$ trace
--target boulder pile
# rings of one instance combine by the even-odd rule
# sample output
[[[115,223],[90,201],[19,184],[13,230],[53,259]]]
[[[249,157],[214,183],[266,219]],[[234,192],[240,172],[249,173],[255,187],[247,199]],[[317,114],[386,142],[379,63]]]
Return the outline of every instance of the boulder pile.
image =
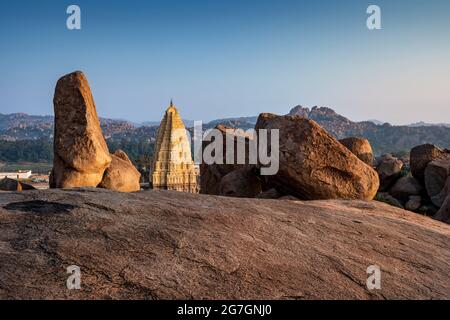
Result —
[[[215,131],[221,133],[223,142],[222,153],[222,163],[207,164],[203,160],[200,166],[200,193],[212,195],[224,195],[236,197],[252,197],[262,190],[261,181],[256,173],[256,166],[250,164],[249,157],[249,144],[253,137],[249,136],[242,130],[231,128],[224,125],[218,125]],[[236,151],[239,139],[245,140],[245,159],[244,164],[238,164]],[[202,149],[203,153],[214,140],[211,136],[211,141],[203,141]],[[228,139],[233,142],[233,150],[228,150],[226,142]],[[227,154],[233,151],[233,159],[232,163],[227,162]]]
[[[370,200],[374,198],[379,187],[379,179],[375,170],[364,162],[322,128],[314,121],[298,116],[279,116],[272,114],[261,114],[255,127],[257,134],[261,128],[269,130],[275,129],[279,130],[279,169],[277,173],[265,176],[261,175],[262,164],[253,165],[248,162],[248,152],[246,152],[246,163],[238,165],[224,164],[201,165],[201,193],[227,196],[287,199],[316,200],[321,199],[357,199]],[[367,140],[362,143],[354,143],[354,150],[360,150],[360,155],[367,163],[372,157],[368,154],[371,147]],[[235,130],[220,126],[216,127],[225,135],[237,135]],[[272,150],[271,139],[267,139],[268,143],[267,149]],[[224,144],[224,158],[227,151]],[[203,144],[204,151],[208,144]],[[247,144],[251,139],[246,137]]]
[[[412,149],[409,156],[397,157],[389,153],[375,159],[369,141],[361,138],[351,137],[338,141],[312,120],[299,116],[279,116],[271,114],[260,114],[255,128],[257,133],[262,129],[278,129],[280,138],[279,145],[279,170],[275,175],[261,176],[262,164],[253,165],[249,163],[248,152],[246,155],[245,164],[201,164],[201,193],[235,197],[290,200],[353,199],[370,200],[374,198],[394,206],[418,213],[427,215],[444,222],[450,222],[450,149],[442,149],[430,144],[421,145]],[[230,135],[236,139],[246,134],[221,125],[216,127],[224,136]],[[247,152],[251,137],[245,135]],[[223,155],[223,163],[228,150],[224,144]],[[267,148],[271,150],[270,139],[266,139],[270,142]],[[205,142],[203,150],[210,144]]]
[[[411,150],[409,160],[410,172],[404,162],[390,154],[380,157],[376,169],[380,177],[381,184],[377,199],[408,210],[434,217],[434,218],[448,223],[450,219],[449,207],[450,201],[446,199],[450,196],[450,153],[448,149],[444,150],[430,144],[426,144],[415,147]]]
[[[54,146],[54,163],[50,178],[50,188],[102,187],[117,191],[126,192],[139,191],[140,187],[139,183],[140,175],[123,152],[111,155],[109,151],[101,129],[93,97],[87,80],[84,74],[78,71],[64,76],[59,80],[56,86],[54,100],[55,123]]]

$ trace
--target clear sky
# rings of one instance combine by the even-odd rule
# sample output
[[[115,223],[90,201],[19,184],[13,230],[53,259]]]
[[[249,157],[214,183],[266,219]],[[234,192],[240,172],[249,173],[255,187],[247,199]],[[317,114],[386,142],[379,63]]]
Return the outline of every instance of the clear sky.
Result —
[[[377,119],[397,124],[416,122],[450,122],[450,1],[446,0],[349,0],[321,1],[217,0],[99,1],[89,0],[0,1],[0,113],[24,112],[32,114],[53,114],[52,98],[57,78],[76,69],[85,72],[91,85],[99,114],[105,117],[126,119],[138,122],[160,119],[172,97],[185,119],[208,120],[224,117],[256,115],[262,112],[287,113],[295,104],[328,106],[353,120]],[[381,6],[382,30],[369,31],[366,26],[366,9],[371,3]],[[66,8],[74,3],[81,7],[82,30],[69,31],[66,27]]]

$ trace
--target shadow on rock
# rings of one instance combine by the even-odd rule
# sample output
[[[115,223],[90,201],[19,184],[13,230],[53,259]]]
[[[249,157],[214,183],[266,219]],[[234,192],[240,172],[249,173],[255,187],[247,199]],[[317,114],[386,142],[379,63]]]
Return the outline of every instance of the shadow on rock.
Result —
[[[77,207],[69,204],[56,203],[38,200],[32,201],[11,203],[3,207],[5,209],[9,211],[19,211],[28,213],[47,214],[65,214],[70,213],[71,210]]]

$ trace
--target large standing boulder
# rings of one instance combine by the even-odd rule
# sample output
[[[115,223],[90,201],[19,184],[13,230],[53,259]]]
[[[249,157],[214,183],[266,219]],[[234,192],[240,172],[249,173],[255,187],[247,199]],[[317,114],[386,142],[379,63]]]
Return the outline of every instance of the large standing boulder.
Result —
[[[315,122],[298,116],[278,116],[271,114],[260,114],[255,129],[279,129],[279,171],[274,175],[266,176],[266,181],[273,187],[284,193],[306,200],[343,198],[354,199],[373,199],[377,192],[379,185],[379,179],[377,174],[374,170],[359,159]],[[271,139],[268,139],[268,150],[276,152],[271,145]]]
[[[50,188],[96,187],[102,180],[105,171],[111,162],[111,158],[101,129],[90,87],[86,78],[82,72],[74,72],[63,77],[57,82],[54,99],[55,124],[54,145],[54,163],[50,181]]]
[[[369,141],[366,139],[354,137],[344,138],[338,141],[342,144],[360,159],[368,165],[373,167],[375,160],[373,154],[372,148]]]
[[[410,176],[402,177],[398,179],[389,192],[395,198],[404,202],[408,201],[409,197],[413,195],[413,196],[420,195],[423,189],[422,185],[420,184],[418,180]]]
[[[246,168],[242,168],[235,171],[230,172],[221,179],[220,184],[220,194],[224,196],[238,197],[245,198],[253,198],[262,192],[262,185],[260,179],[257,177],[256,168],[250,169]]]
[[[444,151],[434,145],[430,144],[423,144],[425,145],[420,145],[413,148],[410,153],[410,166],[412,175],[422,183],[424,182],[425,178],[425,170],[427,165],[432,161],[440,157],[444,154]]]
[[[431,199],[435,205],[440,206],[441,202],[438,197],[441,192],[444,188],[447,180],[450,174],[450,154],[445,154],[444,156],[436,160],[430,162],[427,166],[425,170],[425,186],[428,194]]]
[[[252,137],[248,135],[242,130],[231,128],[224,125],[218,125],[215,129],[222,134],[223,143],[222,152],[223,156],[222,163],[206,164],[203,160],[200,166],[200,193],[204,194],[217,195],[221,195],[220,186],[220,182],[224,176],[236,170],[246,168],[249,166],[248,148],[249,142]],[[245,164],[237,164],[237,147],[238,139],[243,139],[245,139],[246,147],[246,151]],[[233,163],[228,164],[226,160],[227,148],[226,140],[228,135],[228,137],[234,140],[234,159]],[[202,152],[214,141],[203,141],[202,148]]]
[[[121,150],[117,150],[114,154],[111,155],[112,161],[110,165],[106,170],[102,181],[98,187],[112,190],[122,192],[135,192],[140,190],[140,179],[141,175],[129,159],[126,153]]]
[[[386,191],[394,184],[397,179],[401,177],[402,169],[404,165],[403,162],[390,154],[385,154],[378,160],[378,164],[376,170],[379,176],[380,182],[380,191]]]

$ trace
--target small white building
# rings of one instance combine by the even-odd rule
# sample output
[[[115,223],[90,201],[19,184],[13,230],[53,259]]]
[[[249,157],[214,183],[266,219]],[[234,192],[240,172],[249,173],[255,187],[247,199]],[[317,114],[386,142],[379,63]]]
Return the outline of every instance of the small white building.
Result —
[[[8,178],[12,179],[23,180],[31,178],[32,172],[31,170],[26,171],[24,170],[20,170],[16,172],[0,172],[0,179]]]

